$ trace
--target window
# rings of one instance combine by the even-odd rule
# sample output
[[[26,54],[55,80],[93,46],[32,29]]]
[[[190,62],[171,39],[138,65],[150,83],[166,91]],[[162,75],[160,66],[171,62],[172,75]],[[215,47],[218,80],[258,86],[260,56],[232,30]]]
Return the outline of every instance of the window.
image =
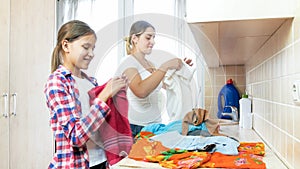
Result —
[[[202,65],[203,61],[196,43],[187,23],[185,20],[185,1],[179,0],[128,0],[124,1],[120,0],[77,0],[57,0],[58,11],[57,18],[57,23],[58,27],[69,20],[74,19],[78,19],[84,21],[90,25],[97,33],[98,38],[95,50],[95,57],[91,63],[87,73],[90,75],[95,76],[100,84],[105,83],[109,78],[113,77],[120,60],[125,55],[125,45],[123,38],[127,36],[131,25],[134,21],[143,19],[151,23],[156,29],[155,45],[153,49],[152,57],[155,58],[155,55],[161,57],[160,54],[167,55],[171,57],[178,57],[182,58],[187,57],[193,59],[194,65],[197,69],[194,78],[197,91],[196,90],[198,103],[195,103],[195,106],[203,106],[203,100],[199,93],[204,92],[197,89],[204,85],[198,82],[203,82],[203,72]],[[161,62],[161,58],[157,60]]]
[[[64,23],[68,21],[73,19],[77,19],[86,22],[96,33],[98,37],[96,46],[95,51],[95,57],[91,63],[87,74],[94,76],[98,79],[98,83],[101,84],[107,81],[111,77],[113,76],[113,70],[117,68],[118,62],[118,47],[117,45],[120,39],[118,27],[119,11],[119,0],[81,0],[75,1],[67,0],[63,1],[57,1],[58,11],[57,18],[57,22],[58,28]]]
[[[140,19],[145,20],[149,22],[155,27],[157,34],[155,40],[156,43],[154,49],[166,51],[170,52],[175,55],[173,56],[178,56],[176,51],[173,50],[176,48],[176,41],[173,40],[174,36],[175,30],[173,26],[171,26],[175,24],[175,16],[174,18],[175,10],[175,1],[173,0],[134,0],[134,20],[138,20]]]
[[[138,0],[134,0],[134,14],[151,13],[156,13],[165,14],[173,16],[174,15],[175,7],[175,1],[173,0]]]
[[[160,63],[169,56],[184,58],[186,57],[192,59],[195,65],[190,69],[195,69],[197,64],[202,62],[204,60],[201,60],[202,56],[197,55],[198,49],[197,45],[186,21],[185,20],[185,1],[179,0],[134,0],[134,16],[133,20],[145,20],[151,23],[156,29],[157,34],[155,40],[155,45],[152,53],[148,58],[154,60],[155,63]],[[203,106],[203,100],[199,97],[202,97],[203,93],[199,88],[204,84],[200,83],[203,77],[201,72],[203,72],[202,68],[197,67],[196,71],[194,75],[193,82],[194,98],[196,102],[193,106]],[[166,112],[163,112],[163,121],[164,123],[168,122],[168,117]]]
[[[99,31],[102,28],[113,22],[118,20],[118,0],[80,0],[76,1],[68,0],[58,0],[57,3],[58,9],[57,13],[58,23],[58,27],[59,27],[64,23],[70,20],[75,19],[81,20],[89,24],[95,31]]]

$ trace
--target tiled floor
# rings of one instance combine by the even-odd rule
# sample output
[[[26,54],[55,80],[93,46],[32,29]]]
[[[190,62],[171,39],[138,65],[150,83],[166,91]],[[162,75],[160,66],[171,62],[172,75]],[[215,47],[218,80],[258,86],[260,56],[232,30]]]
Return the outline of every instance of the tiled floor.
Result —
[[[255,142],[262,141],[262,139],[258,136],[254,130],[250,129],[243,129],[238,127],[240,126],[236,125],[223,125],[225,126],[221,126],[220,131],[222,133],[235,138],[239,140],[240,141],[251,142]],[[133,168],[154,169],[164,169],[155,163],[149,163],[138,161],[133,160],[128,158],[125,158],[117,164],[112,167],[114,169],[126,169]],[[265,154],[264,161],[267,165],[267,169],[288,169],[271,150],[265,143]]]

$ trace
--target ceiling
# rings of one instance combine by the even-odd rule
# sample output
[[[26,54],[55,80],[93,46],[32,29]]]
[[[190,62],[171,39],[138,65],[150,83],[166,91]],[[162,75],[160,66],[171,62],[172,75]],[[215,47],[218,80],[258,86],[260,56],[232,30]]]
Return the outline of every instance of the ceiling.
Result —
[[[277,18],[275,19],[264,19],[244,20],[224,21],[193,23],[189,24],[207,64],[210,67],[217,67],[221,65],[244,65],[250,57],[254,55],[278,29],[288,18]]]

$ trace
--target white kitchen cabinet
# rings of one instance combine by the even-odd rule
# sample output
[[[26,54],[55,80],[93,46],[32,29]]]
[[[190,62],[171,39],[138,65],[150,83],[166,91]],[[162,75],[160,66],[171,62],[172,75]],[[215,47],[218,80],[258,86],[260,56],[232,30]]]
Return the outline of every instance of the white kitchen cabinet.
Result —
[[[9,0],[5,0],[1,2],[0,11],[0,23],[1,27],[0,36],[0,52],[1,50],[0,59],[0,94],[1,94],[0,115],[0,157],[1,161],[0,164],[0,168],[7,169],[9,166],[9,162],[8,158],[9,152],[9,120],[5,117],[3,116],[7,116],[8,110],[7,106],[8,104],[8,100],[7,93],[9,89],[8,75],[9,61],[9,23],[10,9],[9,4],[10,6]]]
[[[45,82],[50,72],[51,53],[53,48],[55,32],[55,1],[27,0],[2,0],[0,10],[0,23],[1,27],[0,36],[0,95],[0,156],[0,169],[36,169],[47,168],[53,154],[53,142],[51,130],[49,126],[49,112],[46,107],[45,98],[43,92]]]

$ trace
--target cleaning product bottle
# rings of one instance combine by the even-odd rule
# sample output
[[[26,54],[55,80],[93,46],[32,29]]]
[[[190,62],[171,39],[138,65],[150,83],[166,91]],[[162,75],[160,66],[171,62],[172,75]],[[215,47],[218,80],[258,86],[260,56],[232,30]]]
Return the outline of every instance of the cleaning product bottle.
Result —
[[[237,108],[238,111],[239,109],[239,102],[240,96],[238,91],[234,85],[232,79],[228,79],[226,83],[222,88],[219,93],[218,98],[218,112],[217,114],[218,118],[223,119],[233,119],[229,116],[225,116],[221,114],[223,113],[232,113],[232,109],[228,106],[232,106]]]
[[[251,129],[252,127],[252,119],[251,104],[251,100],[249,99],[247,94],[243,94],[241,99],[239,100],[240,108],[240,117],[239,126],[242,128]]]

